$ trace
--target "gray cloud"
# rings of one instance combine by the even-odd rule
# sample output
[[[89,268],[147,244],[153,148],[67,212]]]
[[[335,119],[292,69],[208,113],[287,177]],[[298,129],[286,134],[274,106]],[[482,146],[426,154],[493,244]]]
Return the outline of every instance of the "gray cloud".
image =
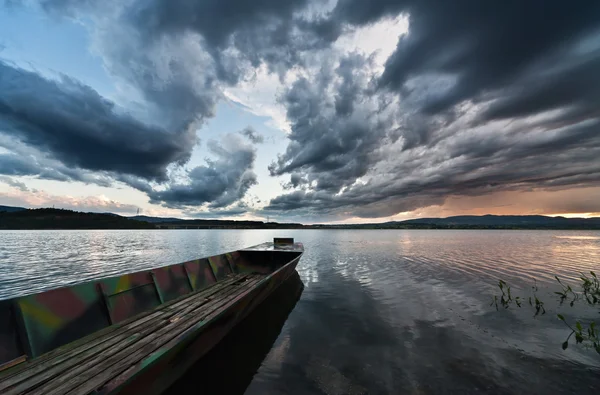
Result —
[[[210,219],[228,217],[237,217],[252,211],[248,206],[243,203],[240,203],[233,206],[227,208],[217,209],[211,209],[206,211],[188,210],[184,210],[183,213],[185,217],[189,217],[203,219]]]
[[[435,113],[445,110],[461,101],[474,98],[490,90],[502,89],[534,70],[549,67],[544,62],[562,62],[558,57],[566,55],[569,49],[590,34],[598,31],[600,4],[593,1],[584,1],[573,4],[559,0],[539,2],[505,2],[500,4],[463,0],[452,2],[419,1],[391,2],[410,14],[410,34],[399,41],[396,51],[388,60],[380,83],[393,89],[401,89],[411,77],[426,74],[451,75],[456,81],[451,88],[423,106],[424,112]]]
[[[322,190],[336,193],[355,182],[357,178],[366,174],[370,167],[380,159],[377,149],[389,139],[388,132],[393,129],[394,113],[392,108],[380,104],[380,99],[370,87],[371,76],[369,59],[357,54],[352,54],[341,58],[339,64],[324,64],[312,78],[300,78],[286,91],[281,100],[287,109],[287,117],[293,127],[288,137],[290,141],[286,151],[269,168],[272,175],[280,175],[292,172],[291,186],[314,184],[315,190]]]
[[[109,69],[141,90],[147,99],[183,114],[180,108],[198,113],[209,114],[219,94],[219,83],[234,85],[247,78],[251,78],[254,69],[264,63],[273,71],[283,74],[291,67],[303,63],[303,52],[325,47],[339,36],[340,29],[309,14],[307,8],[321,8],[321,2],[314,0],[297,0],[291,1],[263,0],[250,2],[243,0],[174,0],[83,2],[64,0],[43,0],[43,7],[55,15],[66,15],[81,19],[94,18],[96,24],[103,26],[97,40]],[[165,73],[171,78],[164,79]]]
[[[166,206],[179,208],[189,206],[199,206],[207,204],[209,208],[217,209],[229,206],[244,197],[249,188],[257,183],[256,176],[252,170],[256,156],[256,151],[254,147],[243,142],[238,135],[230,134],[225,136],[221,144],[213,140],[209,140],[208,145],[209,149],[217,159],[213,160],[207,159],[207,164],[193,168],[188,173],[189,182],[184,184],[178,183],[171,183],[165,190],[148,192],[152,203],[161,203]]]
[[[240,134],[248,138],[252,143],[256,144],[260,144],[264,142],[264,136],[257,132],[252,128],[248,127],[239,132],[241,133]]]
[[[171,163],[184,163],[188,160],[195,141],[195,132],[191,128],[173,132],[144,124],[123,113],[112,103],[87,86],[62,75],[59,80],[46,79],[37,74],[0,61],[0,127],[3,131],[40,150],[51,152],[54,157],[66,165],[90,170],[123,173],[161,181],[166,180],[166,167]]]
[[[566,110],[561,117],[563,121],[568,123],[598,116],[598,103],[600,103],[600,80],[597,76],[597,72],[600,68],[600,48],[586,56],[576,56],[569,61],[564,62],[558,67],[550,65],[544,70],[538,70],[519,79],[515,83],[504,89],[503,95],[493,102],[482,114],[482,122],[494,119],[507,119],[532,115],[540,112],[558,109]],[[600,46],[600,37],[598,37],[599,45]]]
[[[13,179],[13,178],[6,176],[0,176],[0,182],[2,182],[10,186],[18,189],[23,192],[29,192],[29,188],[22,182]]]
[[[33,163],[29,161],[25,160],[17,155],[12,154],[0,154],[0,174],[16,176],[32,175],[36,175],[40,173],[40,169]]]
[[[186,31],[196,32],[202,37],[209,53],[214,57],[217,63],[217,77],[229,83],[236,83],[243,74],[242,60],[248,61],[255,67],[264,59],[293,62],[293,59],[285,59],[284,52],[288,52],[294,41],[292,29],[295,12],[299,11],[308,4],[308,0],[291,1],[263,0],[250,2],[243,0],[213,0],[203,1],[181,0],[172,1],[166,0],[153,0],[135,8],[128,16],[137,29],[150,39],[166,34],[178,35]],[[222,50],[234,47],[239,51],[239,57],[232,58]]]
[[[353,185],[339,195],[316,190],[299,190],[274,198],[266,209],[286,212],[297,211],[305,215],[328,213],[334,216],[352,215],[370,217],[383,217],[432,205],[441,205],[448,196],[471,196],[486,195],[497,192],[539,189],[554,190],[598,185],[600,181],[600,162],[595,159],[600,155],[600,122],[594,121],[552,130],[530,131],[516,138],[505,130],[491,127],[481,131],[468,130],[462,133],[455,133],[452,138],[447,138],[431,149],[391,150],[394,156],[378,163],[378,172],[369,175],[367,183]],[[514,125],[517,130],[521,125]]]
[[[111,178],[101,172],[93,172],[66,166],[62,162],[47,157],[41,152],[32,147],[27,146],[21,143],[6,138],[0,134],[0,147],[7,149],[11,153],[0,154],[0,174],[11,176],[33,176],[42,179],[61,181],[77,181],[89,184],[96,184],[102,186],[110,186],[112,182]]]

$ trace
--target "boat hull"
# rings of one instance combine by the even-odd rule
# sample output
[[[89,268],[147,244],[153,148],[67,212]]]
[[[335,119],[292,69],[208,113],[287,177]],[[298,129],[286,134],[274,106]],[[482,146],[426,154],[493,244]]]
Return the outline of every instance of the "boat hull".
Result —
[[[164,345],[164,352],[153,353],[152,359],[142,361],[126,371],[121,375],[97,390],[96,394],[159,394],[166,390],[175,382],[195,363],[216,345],[241,321],[249,314],[281,284],[285,282],[294,272],[300,257],[299,256],[263,279],[256,285],[240,295],[216,316],[191,328],[174,340],[174,344]]]

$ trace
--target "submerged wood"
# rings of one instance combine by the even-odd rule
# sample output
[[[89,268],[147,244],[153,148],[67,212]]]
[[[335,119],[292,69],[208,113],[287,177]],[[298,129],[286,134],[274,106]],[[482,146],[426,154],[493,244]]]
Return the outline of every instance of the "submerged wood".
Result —
[[[50,291],[2,302],[0,313],[5,310],[10,312],[8,325],[0,326],[0,393],[9,395],[24,394],[158,394],[167,388],[203,355],[216,345],[232,328],[293,273],[303,251],[302,244],[283,239],[284,243],[269,243],[208,258]]]

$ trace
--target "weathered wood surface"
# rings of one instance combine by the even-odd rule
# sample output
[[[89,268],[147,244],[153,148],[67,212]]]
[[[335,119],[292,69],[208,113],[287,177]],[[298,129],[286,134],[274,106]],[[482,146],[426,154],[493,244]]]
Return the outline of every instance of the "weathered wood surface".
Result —
[[[232,278],[205,289],[194,295],[188,295],[180,300],[176,300],[170,303],[160,306],[159,309],[143,313],[136,317],[121,324],[112,326],[104,330],[52,351],[33,360],[26,364],[17,367],[0,375],[0,392],[11,386],[16,382],[22,381],[39,373],[44,371],[49,367],[61,364],[67,360],[74,360],[75,356],[79,359],[84,356],[77,356],[88,350],[92,353],[97,353],[117,342],[137,327],[148,321],[159,318],[165,314],[164,310],[177,309],[186,304],[191,296],[198,298],[202,296],[209,297],[238,279]],[[63,368],[69,367],[63,364]]]
[[[266,276],[255,274],[239,274],[228,277],[201,291],[186,295],[122,323],[63,347],[0,374],[0,393],[8,395],[27,394],[87,394],[119,375],[125,375],[131,367],[193,326],[217,314],[228,307],[231,303],[260,282]]]

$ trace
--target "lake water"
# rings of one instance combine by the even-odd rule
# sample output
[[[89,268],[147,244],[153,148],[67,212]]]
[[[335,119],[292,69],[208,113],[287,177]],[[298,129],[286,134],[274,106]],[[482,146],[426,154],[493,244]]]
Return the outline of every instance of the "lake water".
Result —
[[[142,230],[112,231],[0,231],[0,299],[93,279],[165,265],[224,252],[268,241],[275,236],[292,237],[304,243],[306,251],[297,268],[304,288],[296,304],[298,292],[290,297],[290,309],[284,312],[269,342],[249,377],[237,391],[252,394],[359,394],[435,393],[600,393],[600,355],[572,343],[565,352],[560,345],[570,333],[555,316],[561,312],[570,322],[577,318],[599,320],[598,311],[584,306],[559,306],[552,292],[557,290],[554,274],[574,284],[578,272],[600,271],[600,232],[549,231],[391,230]],[[512,285],[515,291],[527,296],[535,278],[539,289],[538,294],[546,303],[547,314],[534,319],[532,308],[497,310],[489,305],[499,277]],[[268,319],[270,312],[266,311],[255,326]],[[284,297],[279,295],[272,305],[283,304]]]

